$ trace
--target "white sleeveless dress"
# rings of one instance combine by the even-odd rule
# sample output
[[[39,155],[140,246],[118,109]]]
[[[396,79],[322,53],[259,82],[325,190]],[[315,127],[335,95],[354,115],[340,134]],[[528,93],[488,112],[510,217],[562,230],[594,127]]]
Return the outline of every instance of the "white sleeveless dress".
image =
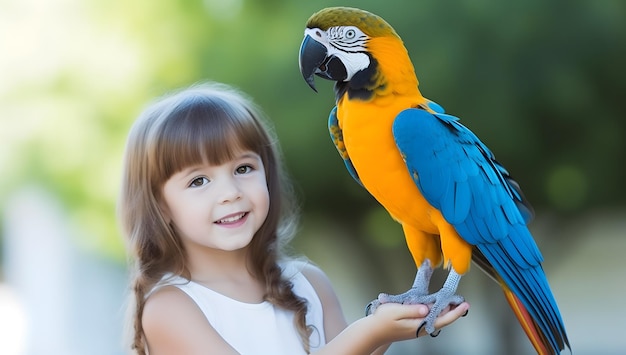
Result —
[[[302,355],[306,354],[302,346],[300,338],[294,325],[294,313],[275,306],[266,301],[257,304],[243,303],[216,292],[202,285],[178,276],[166,275],[154,288],[150,293],[163,286],[170,285],[177,287],[184,292],[196,303],[212,326],[222,337],[229,344],[242,355]],[[308,311],[306,317],[307,325],[313,326],[313,332],[310,337],[310,352],[315,351],[326,343],[324,333],[322,304],[315,290],[303,274],[298,269],[299,262],[289,262],[281,265],[283,269],[283,275],[293,283],[293,290],[295,294],[306,299],[308,303]]]

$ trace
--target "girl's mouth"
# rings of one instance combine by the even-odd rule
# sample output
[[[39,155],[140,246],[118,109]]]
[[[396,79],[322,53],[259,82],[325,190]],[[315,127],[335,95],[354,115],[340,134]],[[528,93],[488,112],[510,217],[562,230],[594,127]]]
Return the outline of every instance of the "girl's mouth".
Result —
[[[214,223],[218,224],[232,224],[237,222],[247,216],[248,212],[242,212],[232,215],[228,216],[219,220]]]

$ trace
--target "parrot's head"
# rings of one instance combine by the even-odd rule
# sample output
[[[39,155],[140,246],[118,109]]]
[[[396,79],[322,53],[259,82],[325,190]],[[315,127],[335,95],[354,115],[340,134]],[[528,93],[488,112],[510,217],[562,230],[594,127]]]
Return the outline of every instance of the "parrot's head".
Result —
[[[335,81],[339,84],[353,81],[363,87],[370,84],[378,69],[379,64],[373,52],[371,44],[372,40],[380,38],[395,40],[402,43],[395,31],[387,22],[377,15],[360,9],[347,7],[332,7],[323,9],[310,17],[307,22],[303,41],[300,48],[299,57],[300,71],[308,84],[315,92],[314,74],[326,79]]]

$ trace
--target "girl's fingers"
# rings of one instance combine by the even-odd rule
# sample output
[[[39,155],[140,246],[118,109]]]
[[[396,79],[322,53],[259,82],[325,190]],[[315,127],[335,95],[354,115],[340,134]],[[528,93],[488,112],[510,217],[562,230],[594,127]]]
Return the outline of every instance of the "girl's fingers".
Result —
[[[429,311],[429,307],[425,305],[421,304],[410,305],[406,305],[395,303],[386,303],[379,306],[376,312],[380,309],[382,309],[382,312],[388,314],[391,318],[399,320],[402,319],[410,319],[421,318],[426,317]]]

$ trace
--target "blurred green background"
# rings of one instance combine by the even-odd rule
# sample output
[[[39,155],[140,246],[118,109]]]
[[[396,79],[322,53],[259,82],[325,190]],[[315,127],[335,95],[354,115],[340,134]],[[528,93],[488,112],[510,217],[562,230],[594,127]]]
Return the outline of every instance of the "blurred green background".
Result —
[[[129,1],[113,0],[0,0],[0,169],[1,257],[0,279],[11,285],[14,256],[8,242],[12,217],[29,219],[28,213],[15,217],[14,203],[22,191],[37,190],[53,202],[68,227],[68,238],[80,260],[97,260],[124,276],[126,257],[115,214],[123,147],[130,125],[148,101],[171,90],[200,81],[213,80],[232,84],[251,95],[275,124],[289,172],[297,185],[303,211],[301,231],[292,246],[322,266],[336,283],[350,320],[360,315],[363,305],[381,291],[400,292],[409,286],[415,269],[408,255],[399,226],[348,175],[329,138],[325,124],[334,102],[331,83],[317,79],[319,95],[310,90],[299,74],[297,55],[307,17],[325,6],[347,5],[364,8],[386,18],[403,38],[413,60],[423,94],[456,115],[485,142],[519,182],[538,213],[533,231],[546,259],[546,272],[553,270],[561,289],[552,284],[557,298],[567,297],[591,265],[603,273],[608,268],[624,276],[623,260],[605,260],[609,242],[621,243],[624,235],[626,161],[626,69],[626,2],[619,0],[586,1],[571,0],[507,2],[480,0],[439,1],[433,0],[348,1],[240,0]],[[497,316],[509,331],[487,349],[513,353],[526,343],[511,314]],[[601,319],[578,318],[562,309],[568,329],[578,326],[568,319],[587,319],[587,323],[611,328],[624,326],[623,315],[609,312]],[[422,346],[440,353],[456,349],[429,339],[390,350],[400,353]],[[580,305],[604,301],[600,299],[573,299],[565,308],[576,313]],[[125,278],[118,278],[112,299],[123,299]],[[587,257],[588,245],[607,245],[592,259]],[[470,275],[463,283],[493,286],[488,281]],[[604,348],[608,352],[626,345],[622,339],[615,339]],[[580,324],[579,340],[570,338],[575,344],[593,336]],[[485,334],[474,327],[465,332],[464,338],[479,338]],[[477,298],[493,297],[505,309],[496,287],[491,294]],[[486,306],[475,311],[488,318],[493,311]],[[611,232],[599,231],[594,226],[613,226]],[[588,273],[608,282],[611,275]],[[15,285],[16,298],[19,302],[21,289]],[[111,326],[122,328],[121,322],[110,321]],[[121,349],[117,338],[109,342]],[[476,339],[476,349],[486,349]],[[569,264],[572,254],[579,263]],[[82,268],[78,261],[70,269]],[[39,223],[34,213],[31,223]],[[472,324],[472,316],[462,322]]]

